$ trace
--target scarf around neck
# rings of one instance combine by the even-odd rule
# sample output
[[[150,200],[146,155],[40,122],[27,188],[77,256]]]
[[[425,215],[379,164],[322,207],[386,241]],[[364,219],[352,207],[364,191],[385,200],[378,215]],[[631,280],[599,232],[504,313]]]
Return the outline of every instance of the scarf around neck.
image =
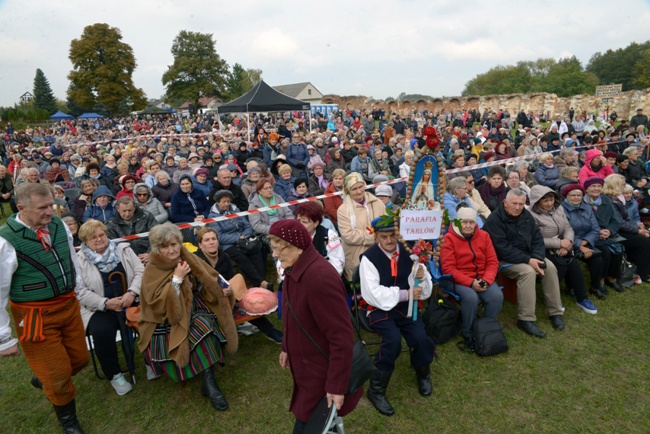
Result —
[[[274,205],[276,205],[276,200],[275,195],[272,196],[269,202],[268,202],[263,198],[261,194],[257,194],[261,202],[264,207],[268,207]],[[278,211],[277,209],[273,209],[265,212],[270,216],[276,216],[278,215]]]
[[[579,204],[575,205],[571,203],[568,199],[564,199],[564,203],[573,208],[577,209],[581,207],[581,204]]]
[[[94,251],[83,242],[80,248],[88,260],[102,272],[107,273],[111,272],[120,262],[120,258],[117,252],[117,244],[109,239],[107,250],[102,255]]]

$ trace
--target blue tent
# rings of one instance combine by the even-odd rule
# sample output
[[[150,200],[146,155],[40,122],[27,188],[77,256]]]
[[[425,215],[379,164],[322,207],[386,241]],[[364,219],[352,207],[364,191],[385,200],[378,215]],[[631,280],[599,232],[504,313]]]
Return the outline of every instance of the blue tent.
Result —
[[[55,114],[50,117],[50,120],[69,120],[74,119],[74,117],[59,110]]]
[[[78,119],[93,119],[97,118],[102,119],[105,117],[101,115],[96,113],[91,112],[89,113],[85,113],[78,117]]]

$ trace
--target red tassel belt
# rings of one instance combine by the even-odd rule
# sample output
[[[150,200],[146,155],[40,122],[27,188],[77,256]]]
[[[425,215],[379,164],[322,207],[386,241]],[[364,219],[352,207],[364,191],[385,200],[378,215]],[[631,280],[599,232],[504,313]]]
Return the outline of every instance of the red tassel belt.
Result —
[[[77,295],[72,291],[66,294],[58,296],[52,299],[41,301],[21,303],[10,301],[12,307],[23,309],[27,311],[23,319],[23,331],[20,337],[20,342],[40,342],[45,340],[43,329],[43,321],[42,314],[44,309],[56,307],[67,303]]]

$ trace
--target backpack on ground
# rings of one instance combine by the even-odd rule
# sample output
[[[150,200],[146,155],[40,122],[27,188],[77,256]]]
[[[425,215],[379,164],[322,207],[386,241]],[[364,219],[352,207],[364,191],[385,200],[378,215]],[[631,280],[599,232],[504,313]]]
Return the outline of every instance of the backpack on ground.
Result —
[[[462,332],[462,323],[460,309],[454,304],[443,298],[431,299],[422,317],[427,335],[433,340],[436,345],[440,345],[457,337]]]
[[[482,356],[490,356],[506,352],[508,351],[508,344],[499,322],[495,319],[491,318],[482,317],[476,319],[473,324],[473,328],[474,350],[477,355]]]

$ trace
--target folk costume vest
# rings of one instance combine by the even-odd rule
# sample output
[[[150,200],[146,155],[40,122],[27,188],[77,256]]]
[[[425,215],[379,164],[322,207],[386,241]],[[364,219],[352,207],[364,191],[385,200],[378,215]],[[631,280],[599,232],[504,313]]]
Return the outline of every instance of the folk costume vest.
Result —
[[[397,272],[395,277],[392,273],[391,259],[381,250],[378,243],[371,247],[362,255],[369,259],[375,266],[379,275],[379,284],[388,287],[396,286],[402,289],[410,289],[408,278],[411,272],[413,264],[409,254],[402,245],[398,242],[398,249],[399,255],[397,259]],[[406,317],[408,308],[408,302],[401,302],[396,305],[394,309],[398,311]]]
[[[12,215],[0,229],[0,235],[15,248],[18,261],[18,267],[12,278],[10,290],[10,300],[19,303],[43,301],[74,291],[76,280],[75,270],[64,224],[60,218],[53,216],[52,221],[48,226],[51,245],[46,247],[33,230],[24,226],[15,220],[15,215]]]

